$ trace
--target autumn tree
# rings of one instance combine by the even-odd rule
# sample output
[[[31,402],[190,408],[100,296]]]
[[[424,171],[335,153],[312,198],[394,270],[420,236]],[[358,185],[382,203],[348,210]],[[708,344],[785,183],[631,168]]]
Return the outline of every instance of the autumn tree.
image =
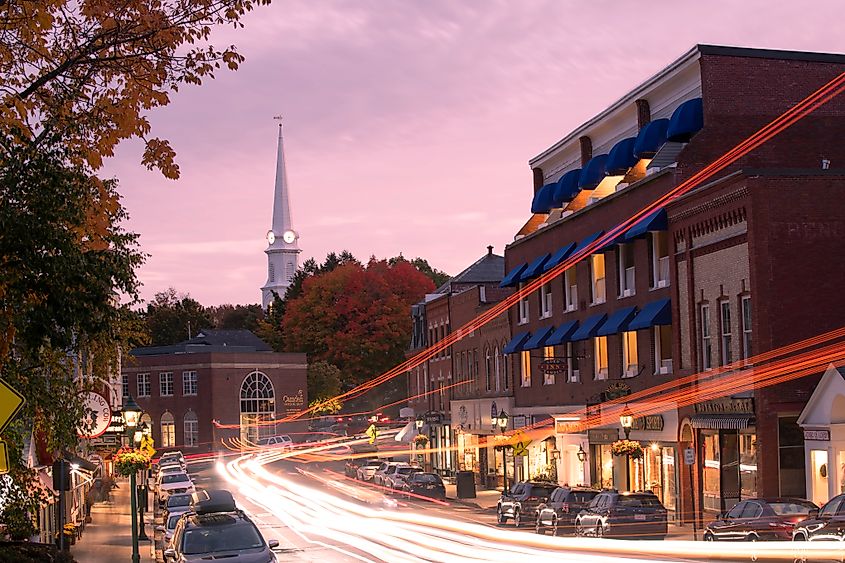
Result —
[[[450,275],[431,266],[426,259],[417,257],[409,261],[409,262],[421,272],[430,278],[434,282],[435,287],[439,287],[446,283],[451,277]],[[398,261],[406,259],[401,256],[391,258],[388,262],[392,264]]]
[[[153,299],[147,306],[144,316],[145,321],[152,345],[168,345],[177,343],[188,339],[204,328],[212,328],[214,324],[211,316],[205,307],[186,293],[178,293],[175,288],[171,287],[164,291],[156,293]]]
[[[355,263],[344,264],[327,273],[314,276],[304,281],[301,295],[287,303],[282,325],[287,351],[308,352],[309,361],[325,361],[338,367],[343,375],[342,383],[348,387],[362,382],[392,367],[404,359],[404,351],[409,342],[411,329],[410,306],[435,288],[433,282],[408,262],[403,260],[391,265],[385,260],[372,260],[365,266]]]

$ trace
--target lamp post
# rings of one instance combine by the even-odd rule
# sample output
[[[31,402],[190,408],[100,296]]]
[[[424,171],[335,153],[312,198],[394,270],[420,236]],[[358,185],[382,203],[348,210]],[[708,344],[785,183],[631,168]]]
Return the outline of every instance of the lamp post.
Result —
[[[139,541],[149,541],[149,537],[145,534],[145,526],[144,515],[147,505],[148,500],[147,481],[146,470],[143,476],[142,484],[138,487],[140,496],[138,501],[139,509],[139,532],[138,537]],[[136,444],[140,443],[144,437],[150,434],[151,430],[146,422],[142,422],[138,427],[139,429],[134,434]]]
[[[630,431],[633,425],[633,416],[626,403],[620,415],[620,425],[622,426],[625,436],[626,441],[629,440]],[[630,481],[630,456],[626,452],[626,478],[628,491],[632,488]]]
[[[513,446],[505,444],[494,448],[502,452],[503,460],[503,494],[508,494],[509,490],[507,476],[507,458],[506,460],[507,450]],[[502,408],[495,421],[501,433],[504,433],[507,428],[509,416]]]
[[[424,417],[419,414],[415,420],[415,426],[417,431],[417,435],[420,435],[423,427],[425,423]],[[417,461],[422,467],[423,465],[422,458],[422,454],[417,453]],[[414,450],[418,449],[417,448],[417,444],[415,442],[414,446]]]
[[[138,541],[138,515],[136,497],[136,473],[130,474],[130,500],[131,522],[132,544],[132,563],[140,563],[140,559]],[[125,400],[123,411],[127,434],[131,446],[132,445],[135,431],[139,421],[141,413],[141,409],[130,395]]]

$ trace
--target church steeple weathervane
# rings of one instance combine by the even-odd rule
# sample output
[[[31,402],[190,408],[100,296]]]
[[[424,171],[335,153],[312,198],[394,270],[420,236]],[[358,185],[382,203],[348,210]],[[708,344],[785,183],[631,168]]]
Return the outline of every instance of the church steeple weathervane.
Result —
[[[293,228],[291,216],[291,209],[284,151],[281,116],[275,116],[274,119],[279,120],[279,128],[275,183],[271,229],[266,233],[268,246],[265,252],[268,258],[268,274],[267,281],[262,289],[262,303],[265,310],[274,299],[274,292],[283,297],[298,266],[298,255],[301,251],[298,246],[299,233]]]

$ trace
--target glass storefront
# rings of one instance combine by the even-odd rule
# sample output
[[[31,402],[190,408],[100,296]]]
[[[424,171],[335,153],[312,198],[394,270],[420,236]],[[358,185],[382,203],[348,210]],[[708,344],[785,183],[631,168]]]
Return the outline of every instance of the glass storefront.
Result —
[[[645,490],[652,491],[660,500],[664,506],[670,513],[669,517],[671,520],[676,509],[677,497],[677,485],[675,467],[675,448],[671,446],[665,446],[654,442],[649,446],[644,447],[644,454],[641,460],[630,460],[629,465],[631,490]]]
[[[614,488],[613,463],[613,457],[611,451],[611,444],[590,444],[590,453],[593,481],[592,485],[597,488]]]
[[[720,512],[727,510],[743,499],[757,497],[757,460],[756,433],[752,430],[702,430],[700,434],[704,447],[703,488],[703,502],[705,511]]]

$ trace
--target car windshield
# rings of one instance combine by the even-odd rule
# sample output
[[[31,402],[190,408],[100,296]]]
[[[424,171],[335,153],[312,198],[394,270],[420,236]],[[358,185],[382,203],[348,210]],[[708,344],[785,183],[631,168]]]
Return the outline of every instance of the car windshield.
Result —
[[[660,501],[655,496],[643,495],[623,495],[618,497],[618,503],[620,506],[631,507],[643,507],[656,508],[661,507]]]
[[[379,467],[381,464],[381,462],[377,461],[369,461],[366,463],[366,467]]]
[[[169,474],[162,477],[162,484],[168,484],[180,482],[184,482],[189,481],[188,475],[183,473],[177,473],[173,474]]]
[[[530,495],[533,496],[549,497],[553,491],[555,487],[537,486],[536,485],[531,488]]]
[[[411,477],[415,483],[428,484],[440,484],[441,480],[439,476],[431,474],[417,474]]]
[[[407,475],[415,471],[415,469],[411,467],[401,467],[397,469],[397,473],[403,475]]]
[[[205,525],[201,527],[186,529],[183,540],[183,553],[187,555],[213,553],[224,551],[233,551],[260,548],[264,546],[263,540],[254,525],[246,521],[235,522],[232,517],[226,517],[232,523]]]
[[[806,503],[798,501],[786,501],[782,502],[770,502],[769,505],[777,515],[799,515],[808,514],[811,509],[816,508],[812,503],[806,502]]]
[[[184,494],[186,495],[173,495],[168,498],[167,503],[167,507],[170,508],[178,507],[189,506],[191,501],[191,495]]]
[[[569,496],[569,502],[584,503],[588,503],[599,493],[591,491],[572,491]]]
[[[170,515],[167,522],[166,527],[169,530],[174,530],[181,516],[181,514],[176,514],[178,515]]]

